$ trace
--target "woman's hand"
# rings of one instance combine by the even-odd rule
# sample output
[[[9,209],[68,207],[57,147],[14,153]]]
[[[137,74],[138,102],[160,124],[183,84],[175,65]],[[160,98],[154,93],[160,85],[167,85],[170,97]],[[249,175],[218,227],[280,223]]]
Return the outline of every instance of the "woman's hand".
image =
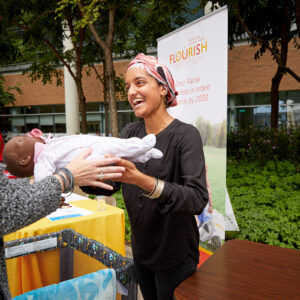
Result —
[[[125,171],[123,172],[121,177],[117,178],[111,178],[112,181],[116,181],[136,185],[148,192],[150,192],[153,190],[156,183],[156,179],[141,172],[137,169],[134,163],[125,159],[121,159],[118,163],[118,165],[124,167]],[[109,156],[105,156],[108,157],[112,157],[111,155]]]
[[[122,159],[117,157],[112,157],[95,160],[85,160],[92,152],[92,148],[89,149],[84,151],[74,159],[66,166],[72,173],[74,177],[74,184],[81,186],[94,186],[112,190],[112,186],[105,183],[103,181],[114,179],[121,178],[122,174],[126,169],[122,166],[112,166],[110,165],[118,164]]]
[[[142,174],[136,167],[134,163],[125,159],[121,159],[120,162],[117,163],[118,165],[124,167],[125,170],[120,178],[112,179],[115,181],[117,181],[132,184],[136,184],[140,175]]]

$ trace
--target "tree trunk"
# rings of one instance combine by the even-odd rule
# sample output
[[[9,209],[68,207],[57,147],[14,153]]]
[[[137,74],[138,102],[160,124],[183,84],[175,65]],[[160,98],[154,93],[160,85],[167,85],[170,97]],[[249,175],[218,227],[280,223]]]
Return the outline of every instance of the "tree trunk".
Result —
[[[106,65],[103,61],[103,75],[104,73],[103,80],[103,84],[104,100],[104,104],[105,122],[105,136],[109,136],[109,113],[108,96],[108,82],[106,74]]]
[[[109,100],[110,122],[110,129],[112,136],[117,137],[119,136],[118,127],[117,111],[116,106],[116,97],[115,93],[116,89],[115,84],[115,73],[113,63],[112,53],[111,49],[106,49],[104,52],[105,57],[105,61],[104,63],[106,64],[105,69],[106,73],[105,75],[107,79],[108,96]]]
[[[105,75],[107,79],[108,97],[109,101],[110,121],[110,129],[112,136],[117,137],[119,136],[118,131],[118,125],[116,103],[116,98],[115,91],[116,93],[115,80],[115,74],[112,55],[113,42],[114,30],[114,17],[116,9],[116,5],[109,5],[109,21],[107,35],[105,41],[101,39],[94,26],[92,22],[88,24],[92,34],[94,37],[96,42],[102,49],[104,53]],[[78,5],[82,12],[83,6],[79,0]]]
[[[288,49],[289,37],[290,23],[290,19],[288,13],[288,8],[286,2],[283,11],[283,15],[285,18],[285,22],[282,23],[281,31],[280,48],[280,60],[276,62],[278,65],[277,70],[275,75],[272,79],[271,94],[271,127],[276,130],[278,129],[279,105],[279,86],[282,78],[285,72],[286,65],[287,61]]]
[[[279,103],[279,87],[283,74],[283,73],[280,67],[278,66],[275,76],[272,78],[271,95],[271,127],[276,130],[278,129],[279,107],[278,109]]]
[[[295,3],[296,16],[296,20],[297,28],[298,36],[300,39],[300,0],[296,0]]]
[[[83,134],[87,134],[87,127],[86,108],[86,98],[84,94],[81,80],[79,79],[80,80],[76,81],[76,85],[79,98],[79,103],[81,120],[80,125],[81,123],[81,131]]]

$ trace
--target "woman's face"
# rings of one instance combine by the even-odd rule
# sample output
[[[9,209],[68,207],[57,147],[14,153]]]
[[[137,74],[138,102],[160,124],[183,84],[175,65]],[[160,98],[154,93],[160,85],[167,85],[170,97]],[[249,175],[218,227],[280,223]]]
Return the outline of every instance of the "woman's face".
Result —
[[[136,116],[140,118],[146,118],[158,112],[162,109],[165,109],[164,106],[165,97],[167,93],[166,89],[161,85],[159,85],[155,78],[149,75],[146,71],[139,67],[131,67],[126,73],[125,79],[126,81],[126,87],[128,95],[128,100],[132,107],[134,111]]]

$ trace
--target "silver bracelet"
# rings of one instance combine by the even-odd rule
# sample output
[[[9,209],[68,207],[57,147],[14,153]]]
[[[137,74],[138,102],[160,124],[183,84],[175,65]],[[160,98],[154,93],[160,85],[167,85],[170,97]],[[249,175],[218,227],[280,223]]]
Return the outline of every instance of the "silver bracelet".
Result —
[[[156,183],[154,189],[148,194],[144,194],[144,196],[149,197],[147,198],[154,199],[159,198],[162,193],[162,190],[163,192],[165,182],[161,180],[156,178]]]
[[[73,175],[69,169],[65,168],[61,168],[61,169],[54,173],[55,174],[59,175],[63,182],[63,193],[69,193],[66,197],[73,193],[74,187],[74,179]],[[60,174],[63,173],[64,175]]]
[[[145,196],[150,197],[152,194],[153,196],[153,194],[155,191],[157,187],[158,183],[158,179],[156,178],[154,179],[156,180],[155,183],[153,190],[148,194],[144,194]]]

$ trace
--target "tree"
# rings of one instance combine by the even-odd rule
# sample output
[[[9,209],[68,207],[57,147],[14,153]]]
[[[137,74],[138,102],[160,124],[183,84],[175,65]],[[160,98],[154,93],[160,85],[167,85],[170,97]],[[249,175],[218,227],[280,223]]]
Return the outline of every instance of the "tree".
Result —
[[[1,52],[0,59],[0,64],[5,64],[9,59],[16,58],[18,54],[18,48],[12,43],[11,36],[10,32],[6,32],[7,23],[7,19],[0,11],[0,54]],[[4,106],[8,104],[15,104],[15,95],[10,91],[16,90],[19,94],[23,94],[21,88],[18,86],[9,87],[5,88],[4,86],[5,80],[4,76],[0,72],[0,113]]]
[[[19,86],[7,87],[5,90],[4,85],[4,78],[2,74],[0,74],[0,112],[1,112],[4,106],[10,104],[14,104],[15,100],[15,98],[14,94],[9,91],[15,90],[20,94],[22,94],[22,91]]]
[[[86,29],[82,28],[76,29],[73,27],[74,20],[81,18],[81,14],[73,8],[66,6],[59,17],[55,13],[57,6],[57,0],[48,1],[43,3],[32,0],[26,1],[19,1],[11,0],[6,2],[1,1],[0,9],[10,22],[8,28],[14,36],[14,43],[19,43],[19,60],[31,62],[30,66],[26,71],[33,81],[41,79],[43,83],[52,82],[54,77],[57,81],[57,85],[61,85],[63,72],[59,66],[65,66],[68,70],[75,81],[80,103],[81,121],[81,131],[87,134],[86,107],[86,98],[84,94],[82,83],[82,75],[84,66],[87,60],[93,58],[93,56],[88,57],[85,53],[85,49],[87,48]],[[62,43],[65,33],[62,27],[63,21],[69,27],[71,40],[73,45],[73,49],[64,52]],[[74,63],[75,71],[71,67]]]
[[[33,0],[25,1],[10,0],[6,2],[2,0],[0,7],[15,28],[22,30],[22,38],[23,60],[25,56],[33,63],[28,71],[33,80],[40,79],[45,83],[52,81],[54,76],[57,80],[57,84],[61,84],[62,71],[56,67],[62,65],[66,66],[75,80],[79,96],[82,120],[82,132],[86,133],[85,100],[81,82],[82,71],[84,66],[93,64],[93,59],[99,55],[102,59],[105,72],[102,77],[105,92],[108,99],[110,115],[110,130],[114,136],[118,135],[116,100],[116,79],[113,61],[113,56],[131,57],[138,52],[145,52],[148,46],[156,46],[156,39],[174,29],[184,24],[185,19],[182,14],[186,10],[185,5],[187,0],[176,1],[150,0],[146,1],[138,0],[115,0],[111,1],[105,0],[51,0],[46,3],[37,2]],[[67,20],[71,33],[72,40],[75,51],[62,52],[62,33],[61,25],[63,20]],[[95,42],[99,47],[98,55],[85,56],[84,51],[90,53],[88,45],[94,45]],[[70,66],[74,60],[76,64],[76,72],[72,73]]]
[[[300,83],[300,77],[292,70],[292,66],[287,66],[288,50],[289,43],[293,40],[294,46],[299,50],[300,26],[300,0],[255,0],[251,1],[235,0],[212,0],[213,9],[217,9],[218,5],[227,5],[229,9],[229,43],[232,48],[235,41],[240,38],[246,38],[252,47],[259,47],[255,54],[254,58],[258,59],[267,52],[272,56],[277,65],[277,70],[272,79],[271,90],[271,128],[278,129],[278,120],[279,88],[282,77],[287,74],[291,76]],[[208,1],[201,1],[202,5],[206,5]]]
[[[69,5],[78,5],[82,14],[82,19],[74,25],[83,28],[88,27],[95,41],[103,52],[103,63],[105,72],[103,80],[104,84],[104,88],[107,92],[110,114],[110,129],[113,136],[118,136],[117,110],[116,107],[116,86],[115,73],[113,61],[113,55],[131,53],[131,56],[138,52],[145,51],[148,46],[155,44],[158,37],[183,24],[184,19],[181,15],[185,7],[186,1],[168,1],[156,0],[152,1],[132,0],[131,1],[125,0],[93,0],[61,0],[59,4],[61,9]]]

